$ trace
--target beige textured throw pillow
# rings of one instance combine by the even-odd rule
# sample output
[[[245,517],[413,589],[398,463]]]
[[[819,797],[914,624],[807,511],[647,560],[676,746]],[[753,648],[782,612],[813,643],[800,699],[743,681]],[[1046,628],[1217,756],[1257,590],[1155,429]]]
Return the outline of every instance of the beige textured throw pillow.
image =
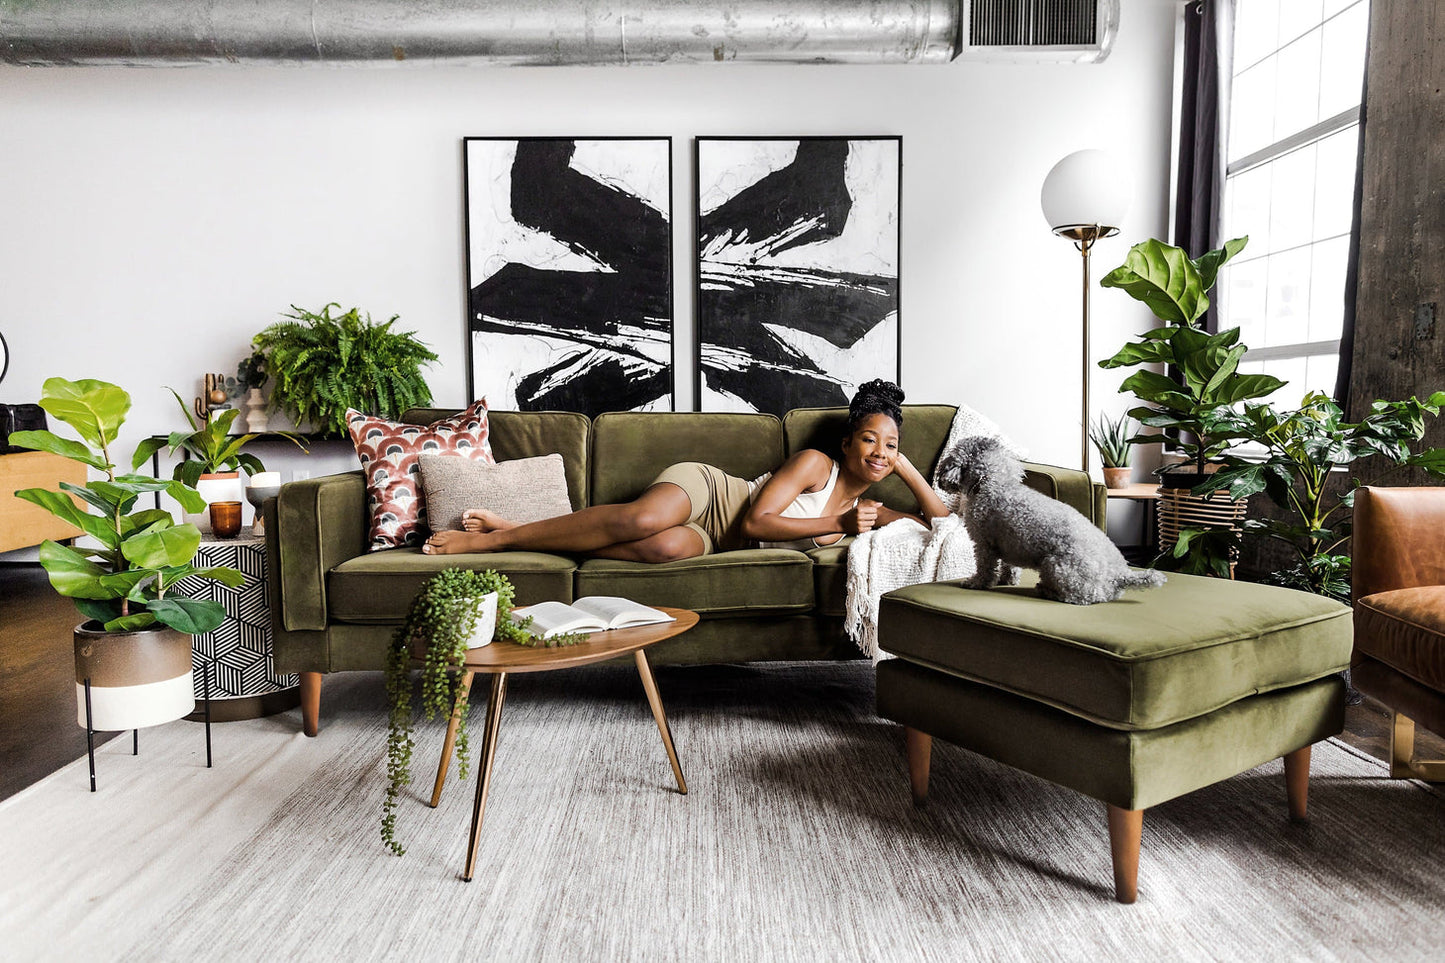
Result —
[[[558,454],[512,460],[489,464],[456,455],[423,453],[419,457],[426,508],[426,521],[433,531],[461,530],[461,513],[468,508],[486,508],[513,522],[526,523],[571,512],[562,456]]]

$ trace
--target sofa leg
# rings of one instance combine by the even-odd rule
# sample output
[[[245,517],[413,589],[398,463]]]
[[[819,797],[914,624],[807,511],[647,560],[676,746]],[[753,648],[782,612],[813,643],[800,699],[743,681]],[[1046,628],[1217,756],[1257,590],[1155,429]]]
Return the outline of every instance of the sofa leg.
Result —
[[[1143,810],[1127,810],[1108,803],[1107,814],[1116,898],[1119,903],[1132,904],[1137,900],[1137,879],[1142,830]]]
[[[1422,761],[1414,759],[1415,733],[1415,724],[1412,719],[1402,714],[1392,712],[1390,750],[1390,778],[1412,778],[1430,782],[1445,782],[1445,760]]]
[[[906,752],[912,796],[915,805],[922,805],[926,803],[927,797],[931,754],[932,736],[910,727],[905,727],[905,736]]]
[[[1292,820],[1302,821],[1307,818],[1308,786],[1312,746],[1308,745],[1287,754],[1283,757],[1289,813]]]
[[[303,730],[306,736],[315,737],[319,730],[319,711],[323,674],[319,672],[300,672],[300,699],[303,723]]]

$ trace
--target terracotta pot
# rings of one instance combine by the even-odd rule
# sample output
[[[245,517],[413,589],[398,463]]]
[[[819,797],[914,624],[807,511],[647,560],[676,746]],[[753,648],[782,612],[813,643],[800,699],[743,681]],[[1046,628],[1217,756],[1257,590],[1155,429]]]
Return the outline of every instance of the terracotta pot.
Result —
[[[1112,490],[1127,488],[1131,483],[1132,470],[1126,466],[1124,467],[1109,467],[1103,468],[1104,483],[1106,488]]]
[[[195,707],[190,636],[164,625],[128,632],[107,632],[93,619],[74,629],[75,673],[78,724],[84,727],[87,722],[87,679],[91,727],[99,731],[115,731],[152,726],[182,718]]]

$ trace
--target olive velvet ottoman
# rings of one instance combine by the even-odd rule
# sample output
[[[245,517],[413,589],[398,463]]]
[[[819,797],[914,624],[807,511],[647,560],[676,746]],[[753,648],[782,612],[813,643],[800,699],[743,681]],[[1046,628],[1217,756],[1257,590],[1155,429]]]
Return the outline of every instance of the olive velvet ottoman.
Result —
[[[1350,608],[1312,594],[1262,585],[1174,574],[1158,589],[1130,590],[1118,601],[1079,607],[1040,598],[1026,575],[1022,585],[974,591],[953,582],[918,584],[887,594],[878,615],[880,647],[895,656],[877,667],[877,712],[903,725],[914,801],[926,798],[931,742],[935,736],[1105,802],[1117,899],[1128,904],[1135,899],[1143,810],[1283,756],[1290,816],[1305,816],[1311,745],[1342,730],[1345,686],[1338,673],[1347,667],[1353,642]]]

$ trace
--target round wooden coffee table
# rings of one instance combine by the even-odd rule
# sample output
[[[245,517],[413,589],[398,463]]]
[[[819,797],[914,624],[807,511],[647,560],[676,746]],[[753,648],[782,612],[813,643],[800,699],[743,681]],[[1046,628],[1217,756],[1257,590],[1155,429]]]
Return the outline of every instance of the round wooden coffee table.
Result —
[[[588,640],[568,647],[530,647],[499,641],[470,651],[462,666],[461,691],[469,691],[474,676],[479,673],[491,676],[475,799],[463,879],[469,882],[473,878],[480,832],[490,781],[508,674],[538,672],[576,667],[632,653],[680,792],[686,795],[687,789],[656,685],[644,649],[695,627],[700,617],[692,610],[658,607],[676,620],[672,622],[592,633]],[[437,807],[454,748],[458,717],[454,714],[449,722],[430,806]]]

